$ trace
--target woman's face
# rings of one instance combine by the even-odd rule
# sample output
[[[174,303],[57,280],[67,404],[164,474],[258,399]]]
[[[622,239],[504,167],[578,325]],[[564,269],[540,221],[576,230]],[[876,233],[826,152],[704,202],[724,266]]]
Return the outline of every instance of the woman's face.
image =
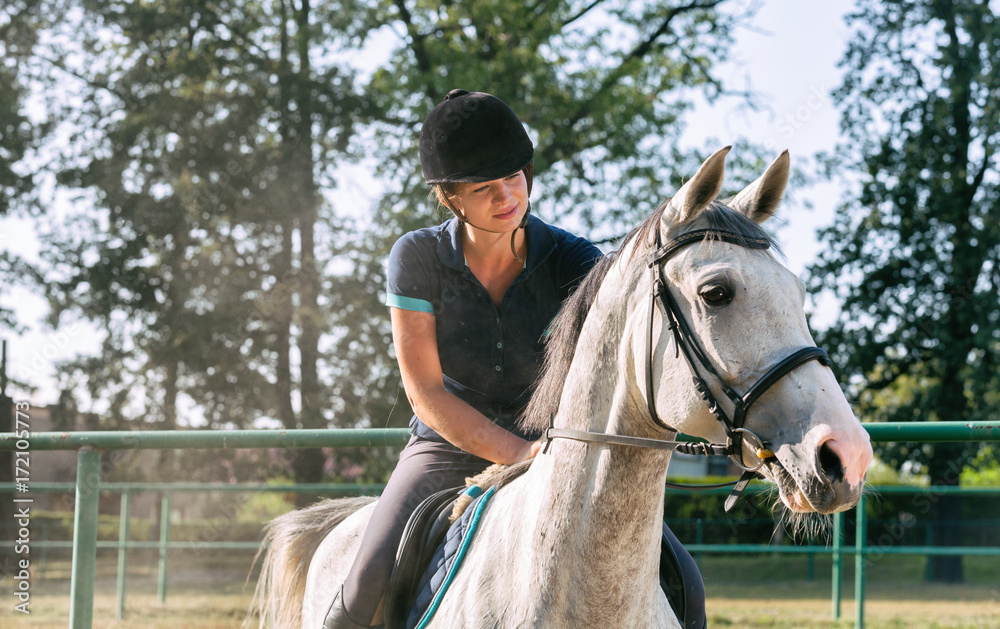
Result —
[[[519,171],[504,178],[481,183],[456,183],[451,200],[466,217],[472,225],[497,232],[512,231],[518,227],[526,211],[528,202],[528,193],[524,171]]]

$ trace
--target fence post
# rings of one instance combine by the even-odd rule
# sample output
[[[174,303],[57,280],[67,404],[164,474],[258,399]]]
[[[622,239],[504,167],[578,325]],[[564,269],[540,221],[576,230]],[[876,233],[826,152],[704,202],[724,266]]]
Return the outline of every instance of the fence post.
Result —
[[[125,600],[127,569],[127,544],[129,537],[129,513],[130,491],[126,489],[122,493],[121,497],[117,577],[116,597],[117,601],[116,619],[120,621],[124,619],[125,613]]]
[[[867,532],[867,520],[865,496],[863,492],[856,506],[856,531],[855,554],[855,629],[864,629],[864,603],[866,550]]]
[[[835,514],[833,520],[833,542],[832,565],[832,616],[834,620],[839,620],[841,616],[842,584],[842,557],[841,553],[842,549],[845,516],[843,510]]]
[[[704,543],[704,521],[699,517],[696,521],[696,544],[701,545]],[[699,568],[701,567],[701,552],[696,552],[694,559]]]
[[[48,550],[49,532],[49,521],[46,519],[41,522],[42,538],[43,543],[41,548],[40,567],[40,579],[44,581],[46,578],[45,574],[46,574]]]
[[[158,594],[160,603],[165,603],[167,585],[167,545],[169,536],[170,516],[170,493],[165,492],[162,498],[161,507],[160,537],[159,554],[158,583]]]
[[[925,531],[925,545],[929,548],[934,545],[933,527],[934,525],[933,521],[928,519],[926,522]],[[925,562],[925,569],[924,580],[927,584],[932,582],[933,568],[931,555],[926,555]]]
[[[79,449],[78,457],[74,527],[74,538],[72,559],[70,629],[91,629],[93,622],[94,584],[96,563],[100,470],[100,453],[89,447]]]

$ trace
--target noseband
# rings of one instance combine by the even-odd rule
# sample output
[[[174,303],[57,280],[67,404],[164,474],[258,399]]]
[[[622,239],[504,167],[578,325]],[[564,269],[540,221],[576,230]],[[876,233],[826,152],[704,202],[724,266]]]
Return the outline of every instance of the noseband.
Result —
[[[657,305],[667,319],[667,327],[673,334],[676,355],[682,352],[692,372],[694,385],[711,412],[723,426],[727,436],[727,444],[696,443],[632,437],[549,427],[545,434],[546,450],[552,438],[558,438],[678,451],[690,454],[729,456],[744,472],[738,481],[714,485],[668,485],[689,488],[707,489],[735,485],[726,503],[726,511],[730,510],[749,482],[768,459],[775,458],[767,443],[744,426],[748,412],[754,403],[783,377],[806,362],[816,360],[826,367],[832,365],[828,354],[820,347],[807,347],[797,350],[774,365],[742,395],[727,384],[707,357],[681,311],[663,276],[663,265],[685,247],[708,240],[717,240],[756,250],[767,250],[771,243],[765,239],[744,237],[728,231],[703,229],[686,233],[661,246],[658,229],[655,236],[655,250],[647,256],[647,264],[652,273],[652,288],[647,329],[646,357],[646,398],[649,415],[656,424],[672,432],[677,431],[660,419],[655,407],[653,363],[653,322]],[[731,416],[722,407],[710,388],[702,373],[714,379],[734,408]],[[743,460],[744,442],[749,439],[755,442],[756,464],[748,465]]]

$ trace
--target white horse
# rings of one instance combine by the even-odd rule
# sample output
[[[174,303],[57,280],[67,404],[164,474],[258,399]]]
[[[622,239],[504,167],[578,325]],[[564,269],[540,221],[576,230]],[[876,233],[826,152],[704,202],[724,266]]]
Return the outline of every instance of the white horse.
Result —
[[[727,202],[715,201],[722,183],[727,147],[708,158],[694,177],[626,239],[620,251],[602,261],[565,305],[549,342],[545,372],[525,416],[538,429],[554,426],[547,448],[532,461],[526,471],[494,494],[463,564],[429,626],[482,628],[680,627],[657,581],[665,480],[674,430],[726,445],[735,460],[775,482],[782,503],[793,512],[831,513],[851,508],[860,497],[872,451],[868,439],[809,332],[803,310],[804,290],[801,282],[765,249],[773,244],[759,226],[779,205],[788,179],[789,158],[785,151],[757,181]],[[269,525],[266,555],[255,599],[261,626],[317,629],[350,567],[373,507],[369,498],[326,502],[280,517]],[[718,418],[711,413],[691,376],[700,377],[722,410]]]

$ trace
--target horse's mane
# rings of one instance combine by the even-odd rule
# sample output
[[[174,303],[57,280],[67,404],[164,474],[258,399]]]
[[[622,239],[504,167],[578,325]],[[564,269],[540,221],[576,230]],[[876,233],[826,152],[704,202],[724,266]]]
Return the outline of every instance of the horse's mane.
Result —
[[[540,434],[549,424],[550,418],[557,412],[564,386],[582,328],[588,313],[609,270],[629,243],[636,241],[629,263],[644,259],[643,254],[649,251],[649,237],[659,225],[669,199],[628,234],[623,240],[619,250],[604,256],[593,268],[571,295],[567,298],[551,326],[547,337],[544,364],[534,392],[521,419],[522,426],[527,433]],[[760,226],[742,214],[718,202],[713,202],[682,233],[705,228],[727,231],[749,239],[766,239],[774,250],[780,252],[778,245]]]

